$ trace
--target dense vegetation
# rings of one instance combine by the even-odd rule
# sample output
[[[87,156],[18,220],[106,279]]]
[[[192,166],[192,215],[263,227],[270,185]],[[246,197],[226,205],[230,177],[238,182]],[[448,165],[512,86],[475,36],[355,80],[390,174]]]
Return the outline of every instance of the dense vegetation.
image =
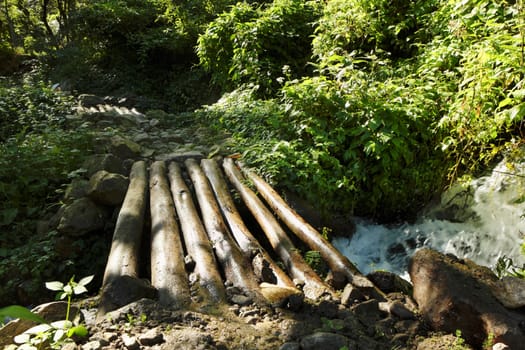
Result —
[[[17,247],[34,235],[35,223],[43,211],[59,201],[59,191],[91,147],[89,130],[67,130],[66,121],[73,99],[49,87],[58,82],[64,91],[144,97],[158,108],[195,113],[195,121],[207,124],[215,134],[231,134],[231,152],[243,152],[244,161],[258,167],[269,180],[300,195],[324,210],[368,216],[387,221],[409,219],[434,196],[459,177],[482,171],[492,160],[522,144],[525,109],[525,13],[522,0],[394,0],[265,1],[197,0],[174,1],[162,0],[49,0],[38,2],[5,0],[0,7],[0,74],[6,75],[0,82],[0,165],[0,274],[5,281],[8,267],[21,266],[14,274],[39,279],[57,263],[45,251],[55,238],[53,231],[30,241],[34,246]],[[47,260],[36,268],[27,267],[34,256]]]

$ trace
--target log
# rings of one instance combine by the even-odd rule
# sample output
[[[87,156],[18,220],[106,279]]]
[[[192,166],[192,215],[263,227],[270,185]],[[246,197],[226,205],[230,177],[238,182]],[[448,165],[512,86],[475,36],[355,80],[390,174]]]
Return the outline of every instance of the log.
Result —
[[[110,251],[103,278],[101,298],[96,317],[97,322],[103,320],[105,314],[123,305],[119,304],[122,300],[118,297],[125,293],[130,283],[140,284],[138,268],[140,248],[143,230],[145,210],[147,203],[147,173],[145,161],[139,161],[134,163],[130,172],[130,181],[127,192],[118,216],[112,240]],[[148,289],[145,285],[143,290]]]
[[[211,185],[220,208],[238,245],[246,258],[252,259],[258,267],[256,273],[259,280],[285,287],[295,288],[295,284],[275,262],[263,248],[251,233],[244,223],[237,209],[231,196],[226,182],[216,161],[211,159],[202,159],[201,165]]]
[[[191,300],[187,274],[185,270],[184,253],[179,228],[176,220],[174,204],[171,196],[169,184],[166,177],[166,167],[164,161],[157,161],[152,164],[150,173],[150,203],[151,225],[151,283],[158,291],[160,303],[165,306],[178,309],[182,308],[190,304]]]
[[[189,254],[195,262],[195,272],[198,276],[201,295],[205,304],[221,303],[225,302],[226,298],[224,287],[214,256],[213,250],[208,238],[204,227],[195,207],[191,194],[182,176],[181,169],[178,163],[172,162],[169,165],[169,177],[171,184],[171,190],[178,216],[180,221],[186,248]]]
[[[269,210],[264,205],[254,192],[244,184],[245,179],[231,158],[225,158],[223,164],[226,174],[263,230],[273,248],[282,260],[285,266],[295,280],[296,279],[304,283],[303,291],[306,297],[315,300],[319,299],[323,294],[328,293],[333,296],[335,295],[331,287],[324,283],[321,279],[303,259],[294,245],[280,225]]]
[[[303,218],[295,212],[273,188],[259,176],[238,162],[238,164],[243,172],[252,182],[255,186],[258,192],[264,199],[277,215],[287,226],[296,235],[313,250],[319,252],[328,265],[332,273],[333,283],[334,288],[341,289],[348,283],[356,284],[358,287],[362,286],[364,277],[356,267],[313,227]],[[370,286],[371,282],[366,285]]]
[[[195,159],[187,159],[184,164],[193,183],[196,195],[200,208],[205,228],[212,243],[217,259],[221,265],[225,276],[234,286],[239,288],[256,301],[263,304],[265,300],[260,292],[256,277],[227,228],[207,178]]]
[[[133,164],[130,174],[130,181],[128,189],[117,220],[107,264],[105,270],[102,287],[108,284],[115,278],[125,275],[138,278],[138,260],[143,229],[145,209],[147,202],[147,173],[145,161],[138,161]]]

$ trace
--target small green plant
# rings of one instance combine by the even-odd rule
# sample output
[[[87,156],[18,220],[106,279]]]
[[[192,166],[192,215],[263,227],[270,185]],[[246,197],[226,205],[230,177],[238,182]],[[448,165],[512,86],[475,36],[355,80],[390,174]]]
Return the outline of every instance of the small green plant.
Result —
[[[494,271],[498,278],[502,278],[506,276],[510,276],[525,279],[525,264],[520,267],[515,265],[512,259],[506,256],[501,256],[498,260],[494,268]]]
[[[321,317],[322,327],[321,326],[321,331],[330,332],[339,331],[343,329],[345,325],[344,324],[344,320],[338,319],[329,319],[325,317]]]
[[[66,319],[50,323],[39,316],[21,306],[15,305],[0,309],[0,317],[22,318],[31,320],[40,323],[40,324],[27,330],[14,338],[14,342],[19,345],[21,349],[37,350],[45,348],[58,349],[62,348],[63,344],[67,342],[71,342],[72,337],[87,337],[88,331],[84,324],[75,323],[70,320],[70,315],[71,303],[73,295],[78,295],[87,292],[86,285],[92,281],[93,276],[84,277],[78,282],[74,282],[74,275],[67,284],[57,281],[47,282],[46,287],[51,290],[58,292],[57,299],[62,300],[67,298]]]

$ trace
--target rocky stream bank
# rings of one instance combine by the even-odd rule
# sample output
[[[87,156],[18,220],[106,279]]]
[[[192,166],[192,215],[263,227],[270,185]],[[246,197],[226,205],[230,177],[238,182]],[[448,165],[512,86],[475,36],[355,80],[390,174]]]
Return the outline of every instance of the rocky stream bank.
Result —
[[[127,293],[116,297],[118,308],[106,314],[102,321],[95,320],[101,296],[94,296],[76,303],[77,312],[89,330],[89,336],[63,345],[65,349],[272,349],[288,350],[331,349],[520,349],[525,338],[525,281],[510,277],[499,280],[490,270],[470,262],[425,249],[417,252],[412,259],[410,269],[411,284],[388,272],[374,272],[366,277],[377,287],[378,293],[348,284],[336,290],[333,295],[324,295],[314,300],[306,298],[299,302],[257,303],[226,281],[227,305],[219,307],[195,304],[183,309],[171,309],[159,304],[155,290],[144,279],[142,287],[132,282]],[[61,236],[61,251],[65,258],[71,251],[72,241],[88,236],[110,243],[107,232],[112,232],[129,184],[128,173],[135,160],[158,161],[183,160],[189,158],[208,158],[222,154],[227,138],[212,138],[205,128],[196,127],[183,116],[173,116],[158,110],[142,113],[125,104],[92,96],[82,96],[77,111],[70,116],[71,126],[86,124],[98,132],[97,153],[82,166],[82,176],[73,181],[66,192],[63,205],[54,216],[42,222],[40,230],[56,229]],[[14,321],[0,329],[0,347],[10,348],[13,337],[30,327],[25,321]],[[64,319],[64,305],[59,302],[41,306],[40,312],[50,321]],[[308,212],[305,207],[296,209],[301,212]],[[187,270],[192,268],[189,260]]]

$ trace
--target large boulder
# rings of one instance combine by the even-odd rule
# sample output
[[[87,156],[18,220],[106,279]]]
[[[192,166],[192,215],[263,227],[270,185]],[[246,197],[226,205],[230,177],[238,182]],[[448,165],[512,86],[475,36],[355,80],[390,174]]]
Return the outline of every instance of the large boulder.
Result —
[[[139,157],[141,153],[141,149],[140,145],[136,143],[129,139],[117,135],[110,138],[109,151],[116,156],[121,159],[135,159]]]
[[[60,218],[58,224],[57,230],[62,233],[72,236],[81,236],[85,234],[103,229],[108,215],[107,211],[95,204],[94,202],[87,198],[82,198],[74,201],[60,210]]]
[[[420,312],[435,330],[454,334],[459,329],[466,342],[479,349],[487,338],[491,338],[496,342],[501,342],[508,345],[512,349],[521,349],[525,338],[525,313],[505,308],[495,295],[493,291],[498,279],[488,268],[480,266],[469,260],[462,260],[450,255],[445,255],[429,249],[422,249],[415,253],[410,262],[409,271],[413,286],[413,295],[415,300],[419,305]]]
[[[114,206],[122,204],[126,194],[129,184],[129,179],[126,177],[119,174],[112,173],[102,170],[96,173],[91,177],[89,182],[90,186],[88,192],[88,196],[97,203],[105,205]]]

